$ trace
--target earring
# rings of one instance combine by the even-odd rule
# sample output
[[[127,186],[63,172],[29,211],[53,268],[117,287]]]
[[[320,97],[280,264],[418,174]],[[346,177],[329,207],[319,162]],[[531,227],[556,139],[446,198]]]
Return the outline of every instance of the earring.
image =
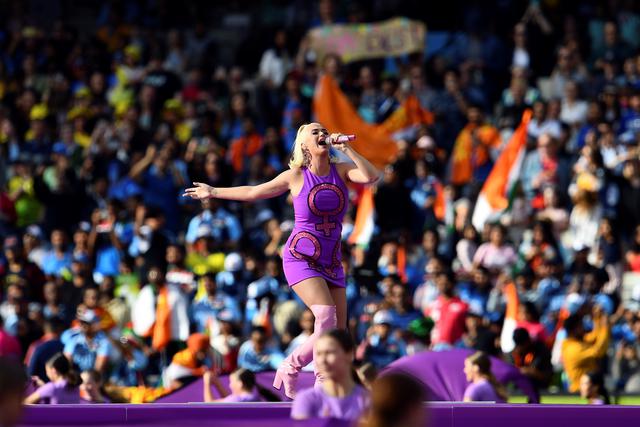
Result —
[[[309,150],[307,148],[303,148],[303,166],[307,167],[310,165],[311,159],[311,154]]]

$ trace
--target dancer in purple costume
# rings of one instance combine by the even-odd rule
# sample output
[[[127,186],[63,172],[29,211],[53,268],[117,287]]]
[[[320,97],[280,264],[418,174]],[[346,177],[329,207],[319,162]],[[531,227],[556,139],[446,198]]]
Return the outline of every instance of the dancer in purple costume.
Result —
[[[336,328],[346,329],[346,297],[344,275],[341,263],[341,240],[342,220],[347,209],[348,197],[346,182],[359,183],[373,183],[378,179],[379,171],[347,143],[333,143],[333,147],[348,156],[354,163],[338,163],[330,155],[330,145],[322,143],[328,138],[334,142],[341,134],[330,134],[320,123],[310,123],[299,128],[288,169],[269,182],[254,186],[243,186],[227,188],[215,188],[203,183],[196,183],[185,191],[184,195],[199,200],[214,198],[243,201],[251,201],[276,197],[290,190],[293,197],[295,214],[295,226],[283,250],[283,267],[289,285],[313,313],[315,317],[313,334],[285,360],[276,373],[274,387],[279,389],[284,385],[286,396],[294,398],[297,376],[301,369],[313,360],[313,344],[326,331]],[[316,374],[316,384],[321,383],[321,378]]]

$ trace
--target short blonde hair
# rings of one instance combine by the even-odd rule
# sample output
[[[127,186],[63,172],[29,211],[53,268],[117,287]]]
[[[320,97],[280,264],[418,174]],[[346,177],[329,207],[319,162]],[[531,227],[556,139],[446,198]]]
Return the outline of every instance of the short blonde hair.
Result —
[[[305,162],[305,158],[304,153],[302,147],[302,136],[303,129],[311,123],[307,123],[300,126],[297,132],[296,137],[293,148],[291,158],[288,164],[290,168],[298,167],[299,168],[305,167],[309,166]],[[338,159],[334,156],[330,156],[330,163],[337,163]]]

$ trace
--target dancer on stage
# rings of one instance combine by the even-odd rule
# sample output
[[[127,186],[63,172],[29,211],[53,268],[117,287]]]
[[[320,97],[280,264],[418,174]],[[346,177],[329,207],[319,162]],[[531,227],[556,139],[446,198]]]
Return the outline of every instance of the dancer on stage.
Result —
[[[283,269],[289,285],[315,315],[314,332],[307,341],[286,358],[276,373],[273,386],[278,390],[284,385],[286,396],[293,399],[298,372],[313,360],[313,346],[318,337],[327,331],[337,327],[345,330],[347,316],[344,272],[341,263],[341,238],[342,220],[347,209],[348,191],[345,183],[374,183],[380,173],[371,163],[353,150],[340,134],[330,134],[320,123],[312,123],[299,127],[289,168],[270,181],[259,185],[224,188],[215,188],[203,183],[194,183],[194,187],[187,189],[183,195],[200,200],[214,198],[243,201],[251,201],[276,197],[290,190],[294,200],[295,226],[283,250]],[[339,163],[329,154],[331,146],[348,156],[354,163]],[[316,385],[322,380],[316,371]]]

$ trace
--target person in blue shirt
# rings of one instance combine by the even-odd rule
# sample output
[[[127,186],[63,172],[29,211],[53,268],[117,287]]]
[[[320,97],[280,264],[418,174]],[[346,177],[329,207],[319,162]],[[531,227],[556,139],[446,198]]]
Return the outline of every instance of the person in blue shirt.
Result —
[[[66,247],[67,243],[66,233],[60,229],[54,229],[51,234],[51,244],[52,248],[43,258],[42,264],[43,272],[48,276],[60,277],[69,273],[72,261],[72,256],[70,251],[68,251]]]
[[[249,340],[243,343],[240,348],[238,358],[238,366],[249,370],[253,372],[258,372],[270,370],[275,370],[278,366],[279,362],[282,357],[273,349],[267,346],[267,334],[265,328],[260,326],[255,326],[252,330]]]
[[[79,313],[77,319],[80,324],[79,330],[74,334],[67,334],[65,338],[64,354],[80,371],[84,371],[94,369],[100,372],[104,372],[107,366],[109,354],[111,353],[112,347],[107,337],[103,332],[98,330],[99,318],[93,310],[85,310]]]
[[[373,326],[367,333],[367,337],[360,345],[356,354],[356,358],[370,362],[378,369],[383,368],[394,361],[406,355],[406,345],[404,341],[396,337],[392,330],[393,319],[391,314],[386,310],[380,310],[374,315],[373,322]]]
[[[472,280],[469,282],[462,282],[458,284],[458,297],[469,305],[469,310],[483,317],[487,314],[487,305],[492,288],[491,277],[490,273],[485,267],[479,266],[472,272]]]
[[[391,317],[391,324],[394,329],[406,330],[411,322],[414,320],[422,317],[421,313],[414,309],[411,305],[408,298],[407,289],[405,285],[395,282],[389,289],[386,296],[386,301],[389,306],[388,312]]]
[[[194,302],[191,307],[191,313],[192,325],[195,325],[195,331],[205,333],[208,329],[212,335],[214,331],[210,331],[212,325],[217,325],[216,319],[219,313],[223,310],[228,310],[234,319],[240,319],[241,315],[238,303],[230,297],[218,291],[214,273],[207,273],[202,278],[202,282],[206,292],[204,297]]]
[[[221,207],[215,199],[202,200],[203,211],[192,219],[189,223],[185,237],[185,241],[189,244],[193,244],[196,240],[198,235],[198,231],[201,225],[206,225],[210,227],[212,231],[213,238],[224,247],[233,247],[238,240],[242,237],[242,228],[238,218]]]

